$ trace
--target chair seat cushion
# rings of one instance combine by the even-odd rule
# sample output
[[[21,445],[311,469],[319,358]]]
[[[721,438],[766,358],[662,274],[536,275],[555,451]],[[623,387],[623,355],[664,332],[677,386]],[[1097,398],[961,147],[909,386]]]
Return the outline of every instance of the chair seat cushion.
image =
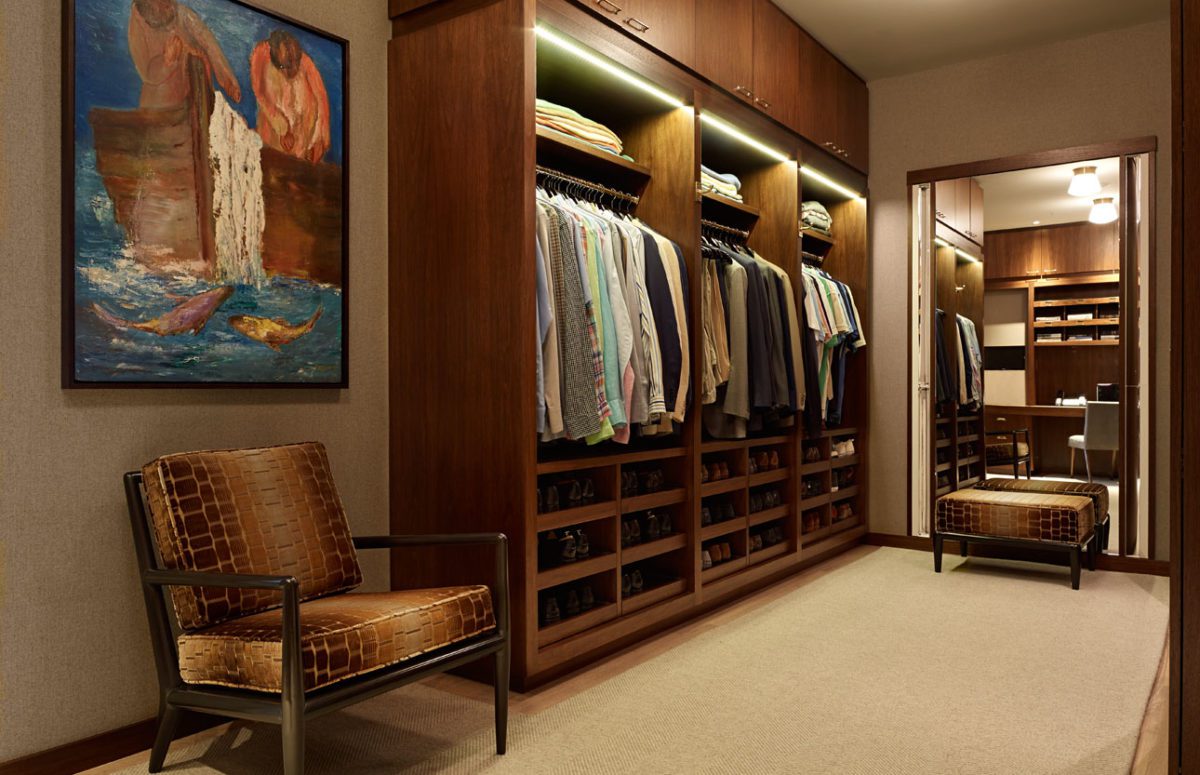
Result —
[[[940,533],[952,533],[1083,545],[1094,532],[1093,500],[1087,496],[1049,493],[986,490],[971,488],[950,493],[938,499],[936,509],[936,530]]]
[[[1007,462],[1011,463],[1013,459],[1013,446],[1011,441],[995,441],[988,442],[985,449],[987,461],[989,465]],[[1017,460],[1029,456],[1029,446],[1024,442],[1017,442]]]
[[[306,692],[398,663],[495,629],[496,625],[490,592],[484,585],[374,593],[346,593],[301,603],[300,620],[304,684]],[[279,693],[282,688],[282,609],[272,609],[178,636],[180,674],[185,683],[214,685]]]
[[[1082,435],[1072,435],[1068,437],[1068,446],[1080,449],[1085,449],[1086,445],[1086,437]]]
[[[1034,492],[1089,496],[1093,501],[1093,512],[1096,520],[1102,522],[1109,514],[1110,492],[1108,486],[1102,484],[1074,481],[1061,481],[1030,479],[989,478],[977,484],[974,488],[980,490]]]

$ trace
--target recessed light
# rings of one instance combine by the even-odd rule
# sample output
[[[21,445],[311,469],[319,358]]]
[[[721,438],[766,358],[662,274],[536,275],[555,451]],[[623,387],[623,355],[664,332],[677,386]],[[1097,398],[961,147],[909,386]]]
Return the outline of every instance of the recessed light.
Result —
[[[1041,223],[1041,221],[1039,220],[1036,220],[1032,221],[1033,226],[1034,225],[1040,225]]]

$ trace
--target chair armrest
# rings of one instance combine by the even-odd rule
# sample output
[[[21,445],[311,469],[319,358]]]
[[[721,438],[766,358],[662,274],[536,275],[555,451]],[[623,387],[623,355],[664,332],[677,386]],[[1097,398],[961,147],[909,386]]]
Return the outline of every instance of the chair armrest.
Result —
[[[298,587],[298,581],[292,576],[282,576],[254,574],[243,574],[151,569],[142,574],[144,581],[153,586],[184,586],[253,589],[271,589],[285,591],[290,587]]]
[[[496,588],[492,590],[499,632],[507,639],[509,632],[509,609],[508,537],[502,533],[465,533],[461,534],[398,535],[357,537],[352,540],[356,549],[387,549],[423,546],[487,544],[495,545],[496,549],[495,560]]]

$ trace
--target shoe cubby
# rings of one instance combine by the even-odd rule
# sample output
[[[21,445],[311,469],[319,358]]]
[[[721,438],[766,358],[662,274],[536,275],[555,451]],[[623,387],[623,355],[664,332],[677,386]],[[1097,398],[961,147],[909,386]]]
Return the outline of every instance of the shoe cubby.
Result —
[[[538,564],[539,574],[577,567],[587,568],[590,561],[609,556],[615,556],[618,542],[614,520],[612,516],[575,525],[549,529],[538,533]]]
[[[701,465],[701,496],[711,496],[743,489],[746,485],[747,465],[747,450],[743,448],[702,454]]]
[[[802,444],[800,470],[802,474],[806,474],[824,471],[830,466],[830,438],[817,438],[817,439],[805,440]]]
[[[739,531],[744,531],[746,524],[747,497],[745,489],[737,492],[702,499],[700,521],[701,541]]]
[[[824,472],[802,476],[800,484],[800,509],[805,510],[818,507],[828,503],[831,477],[831,471],[827,468]]]
[[[789,522],[783,519],[778,519],[750,528],[747,542],[749,559],[751,565],[763,562],[786,553],[790,550],[792,543]]]
[[[626,614],[646,607],[683,593],[687,587],[682,574],[684,570],[690,570],[690,564],[686,563],[686,553],[681,546],[679,551],[623,564],[621,571],[622,613]]]
[[[543,646],[571,636],[617,616],[618,612],[618,575],[615,567],[609,570],[555,585],[538,591],[538,644]]]
[[[790,475],[791,462],[789,444],[780,444],[758,445],[750,447],[748,452],[747,463],[748,482],[751,487],[776,482],[786,481]]]
[[[622,464],[619,473],[622,513],[629,513],[681,503],[686,499],[686,485],[690,472],[683,458]]]
[[[701,583],[707,583],[739,571],[747,567],[747,548],[748,537],[745,529],[701,544]]]
[[[614,466],[606,466],[563,470],[539,475],[537,481],[536,499],[539,530],[568,527],[611,516],[616,513],[618,489],[616,478],[618,469]]]
[[[623,564],[655,556],[682,548],[687,545],[687,539],[682,506],[654,509],[622,515],[620,527],[621,559]]]
[[[832,503],[830,509],[830,533],[837,533],[854,527],[860,524],[858,498],[850,498]]]
[[[748,525],[753,528],[759,525],[786,517],[791,512],[788,497],[789,490],[784,483],[774,483],[751,489],[748,496]]]

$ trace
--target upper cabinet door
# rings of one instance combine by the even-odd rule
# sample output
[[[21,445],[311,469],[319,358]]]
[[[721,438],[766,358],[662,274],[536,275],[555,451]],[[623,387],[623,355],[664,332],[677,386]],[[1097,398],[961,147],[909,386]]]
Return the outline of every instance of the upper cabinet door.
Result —
[[[758,108],[782,123],[793,128],[799,123],[800,61],[800,27],[768,0],[755,0],[753,14],[754,44],[753,48],[754,70],[753,101]]]
[[[586,3],[599,11],[601,16],[644,41],[648,45],[658,50],[687,67],[695,67],[695,54],[696,0],[592,0]]]
[[[695,0],[695,68],[710,80],[753,104],[754,53],[754,0]]]
[[[832,153],[839,133],[840,77],[841,64],[822,46],[805,31],[801,29],[799,39],[799,69],[799,120],[797,131],[818,146]]]
[[[960,178],[955,180],[956,214],[955,221],[949,224],[955,230],[972,240],[976,241],[970,233],[971,207],[971,182],[969,178]]]
[[[943,180],[935,183],[935,218],[951,228],[956,228],[958,213],[958,204],[955,180]]]
[[[968,236],[980,245],[984,242],[985,225],[984,220],[984,196],[983,189],[973,177],[969,182],[970,186],[970,211],[969,226],[970,232]]]
[[[858,76],[835,60],[839,76],[838,83],[838,144],[841,150],[840,155],[850,164],[860,171],[866,173],[869,167],[869,95],[867,85]]]

